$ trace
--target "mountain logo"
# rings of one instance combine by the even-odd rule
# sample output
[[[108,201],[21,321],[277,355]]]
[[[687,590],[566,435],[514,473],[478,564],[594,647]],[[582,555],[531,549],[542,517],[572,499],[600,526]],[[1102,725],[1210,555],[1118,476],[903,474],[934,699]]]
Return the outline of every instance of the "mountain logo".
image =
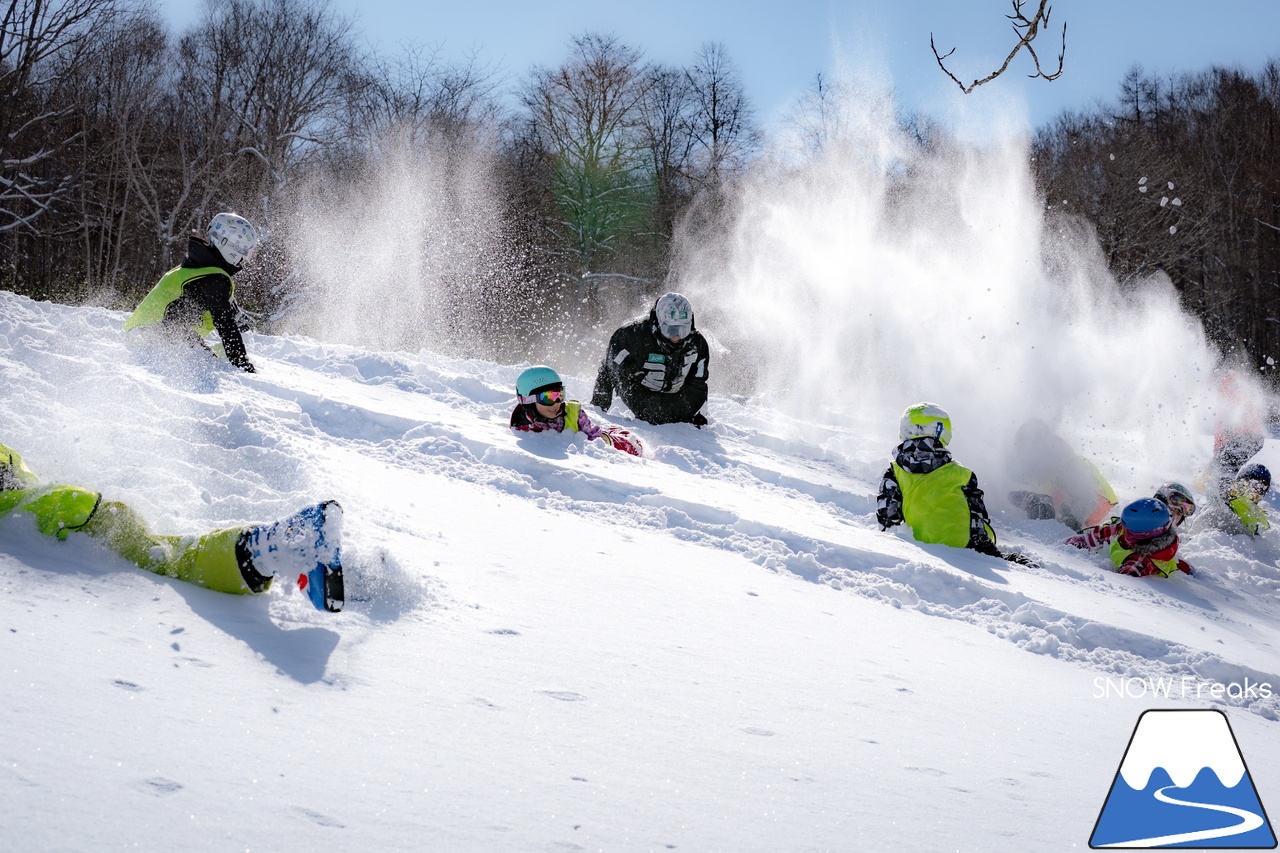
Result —
[[[1140,716],[1088,843],[1091,848],[1153,848],[1178,847],[1249,849],[1275,849],[1278,844],[1225,714],[1217,710],[1147,710]]]

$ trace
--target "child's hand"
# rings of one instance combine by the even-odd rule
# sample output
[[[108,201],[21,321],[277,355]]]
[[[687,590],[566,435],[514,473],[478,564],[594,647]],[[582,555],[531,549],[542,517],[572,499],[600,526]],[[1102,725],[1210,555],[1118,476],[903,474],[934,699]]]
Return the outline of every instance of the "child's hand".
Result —
[[[627,431],[619,427],[610,427],[603,430],[606,441],[613,447],[638,457],[642,455],[642,447],[638,439],[633,436]]]

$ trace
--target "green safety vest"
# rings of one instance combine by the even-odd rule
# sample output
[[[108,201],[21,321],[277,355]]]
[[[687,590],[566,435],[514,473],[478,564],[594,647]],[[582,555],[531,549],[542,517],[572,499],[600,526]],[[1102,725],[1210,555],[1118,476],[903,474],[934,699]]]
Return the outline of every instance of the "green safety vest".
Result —
[[[225,277],[231,286],[231,292],[234,293],[234,282],[224,269],[217,267],[186,268],[179,266],[165,273],[125,322],[123,327],[126,331],[134,328],[152,326],[161,323],[169,305],[180,297],[186,284],[194,279],[210,275],[219,275]],[[209,311],[205,311],[202,318],[194,327],[203,338],[214,330],[213,319]]]
[[[68,532],[81,528],[90,521],[100,502],[101,495],[78,487],[62,485],[39,486],[38,479],[26,466],[19,453],[0,443],[0,465],[7,466],[28,488],[0,490],[0,517],[15,511],[26,511],[36,515],[39,531],[65,539]]]
[[[1265,510],[1260,504],[1252,500],[1245,494],[1239,491],[1234,491],[1228,502],[1228,506],[1239,519],[1247,531],[1252,535],[1259,535],[1262,531],[1270,528],[1270,523]]]
[[[579,401],[574,400],[566,401],[564,414],[565,420],[565,427],[573,432],[578,432],[578,422],[581,405]]]
[[[894,461],[892,467],[902,494],[902,510],[905,521],[912,528],[915,539],[923,543],[943,544],[961,548],[967,547],[970,541],[970,507],[962,490],[974,475],[972,471],[954,462],[950,462],[926,474],[917,474],[906,471]]]
[[[1117,570],[1121,567],[1129,555],[1135,553],[1133,549],[1126,548],[1120,544],[1120,538],[1118,535],[1110,547],[1110,555]],[[1163,577],[1167,578],[1173,575],[1178,569],[1176,556],[1171,560],[1161,560],[1148,556]]]

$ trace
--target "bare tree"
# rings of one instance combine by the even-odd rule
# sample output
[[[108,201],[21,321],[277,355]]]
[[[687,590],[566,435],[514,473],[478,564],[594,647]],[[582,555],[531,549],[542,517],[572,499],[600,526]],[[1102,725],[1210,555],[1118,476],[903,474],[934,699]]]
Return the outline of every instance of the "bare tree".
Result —
[[[49,170],[52,160],[78,137],[82,128],[70,119],[74,105],[56,97],[60,71],[84,58],[94,47],[94,31],[117,12],[117,0],[10,0],[0,4],[0,232],[20,228],[35,230],[35,223],[71,192],[76,180],[64,170]]]
[[[649,67],[644,96],[639,106],[639,125],[643,144],[649,155],[650,165],[656,188],[654,215],[654,232],[658,240],[664,242],[670,239],[676,217],[692,195],[693,188],[689,176],[690,159],[695,143],[693,124],[697,109],[697,100],[689,75],[684,69],[657,65]]]
[[[618,272],[600,273],[598,266],[645,229],[654,183],[647,167],[639,125],[642,105],[651,79],[642,64],[642,52],[619,42],[614,36],[590,33],[572,38],[569,62],[556,69],[535,68],[522,94],[532,136],[552,164],[552,192],[558,217],[555,226],[564,238],[561,247],[592,294],[600,276],[625,276]]]
[[[304,161],[309,154],[328,141],[326,130],[344,93],[343,82],[352,69],[356,56],[351,20],[336,15],[326,0],[208,0],[204,28],[183,40],[188,49],[196,48],[191,41],[206,42],[215,55],[205,70],[217,98],[230,113],[239,147],[234,153],[258,158],[269,190],[285,183],[290,169]]]
[[[480,141],[476,136],[490,134],[502,123],[503,115],[495,93],[500,82],[495,71],[473,54],[460,64],[441,60],[441,47],[409,42],[402,44],[401,54],[391,59],[372,57],[349,76],[344,130],[341,135],[343,147],[374,149],[392,131],[410,145],[424,144],[433,139],[447,140],[450,147]]]
[[[1137,281],[1159,270],[1169,274],[1186,306],[1202,318],[1210,334],[1224,350],[1249,354],[1260,366],[1280,356],[1280,319],[1273,310],[1280,287],[1280,172],[1273,155],[1276,128],[1280,126],[1280,67],[1273,62],[1255,77],[1234,69],[1215,68],[1207,72],[1157,78],[1135,67],[1121,81],[1118,105],[1089,113],[1065,115],[1036,136],[1034,162],[1049,208],[1090,223],[1114,273],[1124,282]]]
[[[697,107],[691,121],[691,134],[701,154],[701,164],[695,179],[701,186],[718,189],[727,174],[742,168],[759,144],[760,136],[754,125],[754,114],[738,69],[722,42],[704,43],[698,53],[693,66],[687,73]]]
[[[1046,73],[1032,43],[1039,34],[1041,26],[1048,26],[1051,10],[1047,0],[1040,0],[1036,13],[1029,20],[1023,11],[1026,0],[1012,0],[1013,14],[1005,16],[1012,22],[1011,26],[1018,41],[1005,59],[1001,66],[984,78],[975,80],[967,87],[946,66],[944,61],[955,52],[954,47],[944,55],[939,55],[932,33],[930,39],[931,49],[941,69],[967,94],[979,86],[989,82],[1003,74],[1017,54],[1025,48],[1033,61],[1037,73],[1028,75],[1033,78],[1040,77],[1051,81],[1056,79],[1062,74],[1066,43],[1066,24],[1064,23],[1062,33],[1062,43],[1056,71]]]
[[[818,154],[833,144],[838,144],[849,138],[852,120],[848,106],[857,100],[857,95],[847,81],[830,82],[819,72],[810,87],[803,93],[790,116],[790,124],[795,128],[802,149],[810,154]]]
[[[168,64],[176,71],[166,85],[156,91],[146,130],[131,136],[135,197],[165,255],[181,246],[184,234],[207,218],[213,207],[234,207],[260,219],[268,214],[267,205],[309,155],[327,143],[356,56],[350,22],[335,15],[326,3],[303,0],[207,0],[202,21],[180,41]]]
[[[134,282],[151,279],[153,246],[137,241],[139,220],[135,192],[144,170],[155,164],[139,150],[142,146],[155,149],[157,109],[169,80],[165,67],[169,49],[167,32],[155,8],[144,3],[122,11],[96,30],[97,49],[89,56],[66,67],[62,75],[64,90],[76,105],[83,131],[75,143],[76,156],[86,172],[75,193],[76,225],[80,233],[82,285],[86,294],[104,289],[117,290],[131,265]],[[148,256],[147,263],[138,264],[139,256]]]

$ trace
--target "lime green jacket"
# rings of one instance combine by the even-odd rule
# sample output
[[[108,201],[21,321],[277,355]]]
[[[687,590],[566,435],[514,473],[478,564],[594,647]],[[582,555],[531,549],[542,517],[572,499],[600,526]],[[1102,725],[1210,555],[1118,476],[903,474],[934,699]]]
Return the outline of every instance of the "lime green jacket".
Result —
[[[0,443],[0,485],[5,486],[0,492],[0,517],[16,511],[26,511],[35,515],[39,531],[65,539],[69,532],[84,527],[94,515],[101,501],[101,494],[77,487],[64,485],[41,485],[38,478],[26,465],[19,453]]]
[[[1227,504],[1231,510],[1239,519],[1249,533],[1255,536],[1270,528],[1270,523],[1266,512],[1259,502],[1253,499],[1247,488],[1234,488],[1229,492]]]
[[[230,283],[231,290],[234,294],[234,280],[220,267],[201,267],[191,268],[179,266],[167,272],[146,296],[127,320],[123,327],[126,331],[135,328],[158,325],[163,321],[167,307],[180,297],[186,284],[195,279],[212,275],[222,276]],[[214,330],[214,321],[210,312],[206,310],[194,328],[202,338]]]

